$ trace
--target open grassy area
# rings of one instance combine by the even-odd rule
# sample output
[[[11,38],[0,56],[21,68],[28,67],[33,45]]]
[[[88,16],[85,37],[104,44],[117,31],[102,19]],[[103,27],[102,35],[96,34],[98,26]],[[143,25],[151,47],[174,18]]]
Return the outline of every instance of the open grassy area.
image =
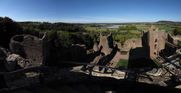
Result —
[[[118,63],[116,67],[119,68],[127,68],[128,66],[128,60],[121,59]]]

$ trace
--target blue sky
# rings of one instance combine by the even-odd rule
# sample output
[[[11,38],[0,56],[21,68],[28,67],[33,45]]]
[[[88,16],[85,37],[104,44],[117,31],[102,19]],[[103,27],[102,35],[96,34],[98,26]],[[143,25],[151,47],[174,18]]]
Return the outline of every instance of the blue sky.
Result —
[[[101,22],[105,22],[109,23],[116,22],[116,23],[121,22],[152,22],[160,20],[162,20],[181,21],[181,0],[0,0],[0,16],[5,17],[3,16],[7,16],[11,18],[16,21],[38,21],[59,22],[76,22],[87,23],[97,22],[97,23]]]

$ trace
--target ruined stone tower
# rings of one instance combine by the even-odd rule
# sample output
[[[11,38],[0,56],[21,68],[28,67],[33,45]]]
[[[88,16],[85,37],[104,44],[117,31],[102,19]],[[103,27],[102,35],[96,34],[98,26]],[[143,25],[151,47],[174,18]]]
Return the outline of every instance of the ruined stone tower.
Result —
[[[167,36],[167,34],[165,33],[157,30],[159,29],[154,26],[151,26],[151,28],[149,28],[147,35],[148,35],[147,38],[147,42],[149,49],[149,54],[150,58],[154,59],[155,58],[158,56],[160,51],[164,49],[165,49],[165,45]]]
[[[45,36],[42,37],[44,38],[39,38],[35,36],[29,35],[16,35],[12,37],[10,43],[10,48],[12,52],[18,54],[27,59],[31,61],[32,62],[31,65],[34,66],[38,66],[42,65],[43,61],[45,61],[45,57],[46,57],[45,53],[45,49],[44,49],[45,47],[43,46],[44,42],[43,39],[44,41]],[[47,52],[46,53],[47,55]]]

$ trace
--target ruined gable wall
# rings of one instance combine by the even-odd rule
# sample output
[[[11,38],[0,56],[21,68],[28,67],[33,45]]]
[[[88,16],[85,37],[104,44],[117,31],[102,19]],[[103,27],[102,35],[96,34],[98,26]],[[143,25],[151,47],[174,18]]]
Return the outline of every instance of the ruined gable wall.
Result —
[[[100,41],[98,47],[99,45],[99,49],[102,45],[102,49],[101,52],[102,52],[106,55],[110,54],[112,50],[111,47],[112,49],[113,43],[112,36],[110,35],[106,36],[102,36],[102,33],[100,36]]]

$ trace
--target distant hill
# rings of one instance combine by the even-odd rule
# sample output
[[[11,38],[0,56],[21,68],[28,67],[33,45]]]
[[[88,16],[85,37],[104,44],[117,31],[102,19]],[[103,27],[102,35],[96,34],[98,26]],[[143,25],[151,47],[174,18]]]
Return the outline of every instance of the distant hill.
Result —
[[[157,21],[156,23],[165,24],[181,24],[181,22],[170,21],[162,20],[161,21]]]

